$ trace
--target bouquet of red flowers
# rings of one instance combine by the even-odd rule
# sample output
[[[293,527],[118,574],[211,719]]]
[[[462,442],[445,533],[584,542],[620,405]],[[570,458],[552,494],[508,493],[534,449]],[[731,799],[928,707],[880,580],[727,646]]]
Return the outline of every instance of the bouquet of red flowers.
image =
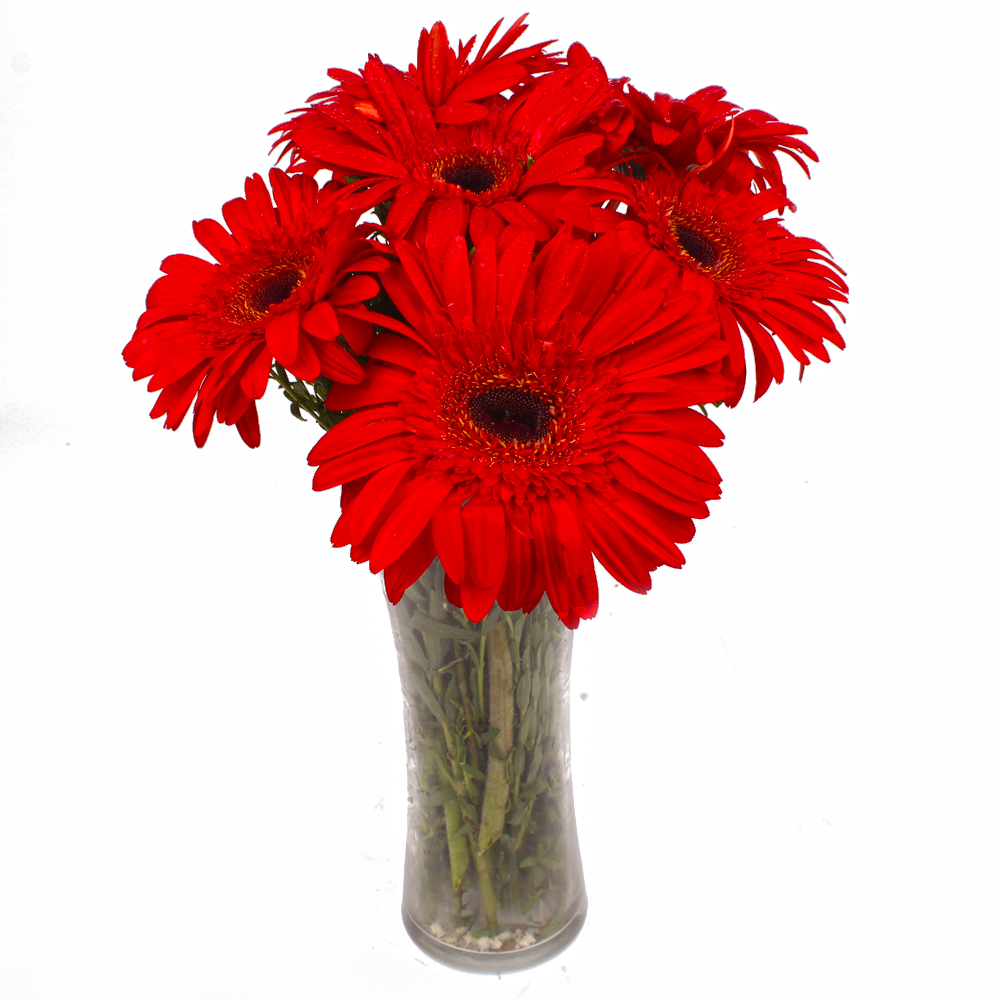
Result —
[[[332,542],[385,578],[409,709],[411,819],[403,916],[417,944],[454,965],[496,968],[539,961],[565,946],[583,921],[585,898],[573,824],[566,724],[569,632],[598,611],[595,558],[622,586],[646,594],[656,567],[683,565],[681,549],[720,492],[720,477],[704,451],[723,442],[706,409],[743,400],[751,345],[755,400],[785,375],[780,343],[801,368],[844,343],[833,319],[848,290],[824,246],[786,230],[782,214],[791,209],[777,153],[784,153],[808,172],[805,129],[732,104],[719,86],[680,99],[638,91],[575,42],[564,56],[542,44],[513,48],[526,27],[522,16],[506,31],[451,47],[442,23],[420,34],[416,64],[401,70],[371,55],[361,71],[328,70],[335,82],[274,129],[285,166],[246,180],[245,195],[222,206],[223,220],[196,221],[193,233],[214,261],[181,254],[166,257],[123,358],[159,397],[151,413],[176,430],[193,404],[194,441],[203,447],[214,420],[235,427],[250,448],[261,443],[255,403],[274,379],[299,417],[310,414],[325,432],[309,453],[316,491],[342,487]]]

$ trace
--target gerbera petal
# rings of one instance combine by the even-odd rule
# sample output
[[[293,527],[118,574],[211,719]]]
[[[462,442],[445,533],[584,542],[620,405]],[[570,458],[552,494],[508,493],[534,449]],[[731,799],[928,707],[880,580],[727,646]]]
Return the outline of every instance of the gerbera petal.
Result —
[[[368,357],[388,362],[410,370],[415,371],[427,356],[427,352],[411,340],[389,333],[381,333],[376,335],[366,352]]]
[[[317,364],[316,371],[337,382],[348,384],[360,384],[364,378],[364,371],[356,359],[352,356],[339,344],[333,341],[321,340],[313,341],[310,346],[307,338],[303,337],[300,344],[308,345],[315,355]],[[306,381],[312,381],[315,377],[303,376]],[[298,374],[293,368],[293,373]]]
[[[209,219],[193,222],[193,229],[196,240],[220,263],[224,264],[238,251],[239,245],[229,232],[215,220]]]
[[[721,445],[724,438],[722,431],[707,417],[691,409],[678,409],[660,413],[632,413],[619,425],[620,431],[632,433],[665,433],[678,440],[705,447],[716,447]]]
[[[408,549],[395,561],[384,569],[384,580],[387,597],[391,602],[398,602],[407,588],[417,580],[433,561],[435,553],[430,531],[425,528]]]
[[[499,583],[506,561],[506,520],[502,503],[486,499],[480,496],[473,498],[466,503],[461,512],[464,536],[466,541],[466,563],[471,581],[480,587],[488,589]]]
[[[569,586],[565,567],[563,563],[561,547],[558,542],[552,509],[547,502],[541,501],[532,505],[531,516],[535,542],[534,551],[547,594],[554,610],[561,616],[569,611]]]
[[[636,328],[640,326],[660,309],[663,301],[663,293],[661,288],[651,288],[632,296],[619,300],[602,314],[586,332],[584,342],[596,353],[608,353],[630,342],[635,336]]]
[[[630,537],[652,556],[657,565],[666,565],[678,568],[685,563],[684,557],[675,543],[649,523],[647,510],[637,509],[634,504],[623,500],[623,493],[616,504],[607,511],[609,518],[622,530],[625,535]]]
[[[163,389],[150,412],[150,417],[154,419],[166,414],[166,427],[175,430],[183,420],[204,378],[207,362]]]
[[[499,203],[495,207],[496,211],[504,220],[513,225],[532,234],[536,241],[544,241],[549,239],[552,234],[546,222],[539,216],[522,203],[510,200]]]
[[[363,538],[368,535],[372,527],[380,518],[393,495],[413,466],[413,460],[396,462],[385,467],[372,475],[356,498],[352,503],[352,508],[357,508],[353,524],[353,531],[357,538]]]
[[[161,264],[161,268],[166,274],[186,280],[196,286],[209,279],[213,273],[213,265],[199,258],[186,254],[174,254],[165,258]]]
[[[640,554],[633,541],[612,518],[608,517],[604,508],[594,504],[588,504],[586,510],[587,517],[583,524],[595,556],[612,576],[630,590],[642,594],[648,593],[651,588],[651,580],[646,562],[656,562]]]
[[[526,173],[518,193],[526,191],[530,187],[557,181],[567,174],[583,166],[587,155],[603,146],[604,138],[599,135],[581,135],[560,142],[538,157]]]
[[[498,268],[498,276],[497,299],[499,315],[505,322],[510,322],[520,297],[522,288],[532,261],[534,241],[529,234],[519,233],[514,239],[501,256]]]
[[[369,300],[375,297],[379,291],[379,285],[374,279],[367,275],[353,275],[331,293],[328,300],[334,305],[341,306],[349,305]]]
[[[502,583],[497,595],[497,601],[502,609],[510,611],[520,609],[528,602],[530,593],[537,588],[533,586],[536,574],[532,549],[530,540],[508,523],[507,534],[507,560]]]
[[[496,244],[493,236],[486,236],[477,244],[471,267],[472,292],[473,304],[472,315],[477,324],[485,325],[495,319],[496,313],[497,285],[497,265]]]
[[[475,622],[480,622],[487,616],[495,603],[499,591],[502,578],[498,578],[495,585],[485,588],[477,586],[471,578],[467,575],[460,585],[460,603],[470,621]]]
[[[313,490],[321,491],[370,474],[391,463],[404,461],[412,458],[412,451],[405,444],[405,439],[401,434],[374,442],[357,451],[322,462],[314,475],[313,482]]]
[[[545,269],[537,290],[536,321],[544,325],[554,322],[563,312],[573,295],[588,257],[588,246],[582,241],[572,241],[555,254]]]
[[[400,188],[386,218],[385,227],[386,232],[393,234],[401,234],[406,233],[417,214],[430,195],[429,189],[422,185],[410,185],[404,183]]]
[[[355,413],[340,422],[336,429],[328,430],[308,454],[307,461],[308,465],[317,465],[334,457],[352,452],[374,441],[402,432],[406,425],[397,407],[385,407],[374,410],[363,410]]]
[[[301,326],[311,337],[334,342],[340,334],[340,327],[336,312],[328,301],[320,301],[307,311],[301,314]]]
[[[478,248],[487,237],[498,239],[506,224],[505,220],[491,207],[482,205],[474,205],[471,210],[469,224],[469,233],[474,245]]]
[[[364,373],[365,379],[361,385],[353,386],[335,384],[329,391],[326,398],[327,408],[334,410],[350,410],[360,407],[398,400],[398,392],[413,376],[387,366],[375,364],[367,366]]]
[[[425,245],[432,259],[443,261],[456,239],[464,239],[469,220],[470,206],[459,199],[441,198],[432,202],[428,215]]]
[[[452,604],[457,607],[462,607],[462,592],[461,585],[446,576],[444,582],[444,588],[446,599]]]
[[[373,322],[377,317],[373,314],[358,314],[358,307],[352,308],[341,308],[339,318],[341,334],[356,355],[363,356],[370,342],[374,332]]]
[[[319,355],[307,336],[299,336],[298,341],[298,351],[293,362],[287,366],[289,372],[299,379],[306,382],[313,382],[320,374],[322,366]],[[338,344],[322,341],[316,341],[317,346],[324,352],[324,357],[328,355],[331,348],[338,348],[342,351]],[[335,373],[339,373],[339,367],[327,368],[334,378]],[[364,374],[359,369],[355,380],[360,381]],[[350,377],[345,381],[353,381]]]
[[[721,477],[711,462],[697,446],[673,439],[665,435],[624,433],[621,439],[705,482],[714,483],[721,483]]]
[[[433,515],[454,487],[448,477],[429,473],[419,483],[403,504],[390,514],[374,542],[370,559],[370,565],[373,572],[378,572],[400,557],[429,523]]]
[[[245,444],[249,447],[254,448],[260,446],[260,431],[257,411],[255,405],[252,401],[245,412],[236,422],[236,428]]]
[[[243,392],[252,399],[259,399],[264,395],[269,379],[272,359],[264,343],[260,343],[256,349],[254,354],[247,364],[240,378],[240,386]]]
[[[443,289],[445,296],[445,305],[453,322],[460,323],[463,317],[473,314],[472,284],[469,266],[468,252],[464,236],[455,236],[446,252],[443,269]]]
[[[300,322],[298,309],[293,309],[286,312],[280,313],[269,321],[266,327],[266,336],[269,349],[276,360],[285,367],[291,367],[294,363],[299,349],[299,332]]]
[[[487,117],[489,113],[488,109],[480,105],[469,103],[448,103],[450,104],[434,109],[434,120],[441,124],[460,125],[480,120]]]
[[[433,515],[431,525],[435,548],[448,577],[457,584],[461,584],[465,578],[465,542],[461,512],[461,504],[457,495],[453,494],[452,500],[443,504]]]
[[[618,452],[622,461],[669,491],[689,500],[700,501],[716,498],[718,491],[710,488],[698,478],[666,462],[629,442],[621,442],[618,447]]]

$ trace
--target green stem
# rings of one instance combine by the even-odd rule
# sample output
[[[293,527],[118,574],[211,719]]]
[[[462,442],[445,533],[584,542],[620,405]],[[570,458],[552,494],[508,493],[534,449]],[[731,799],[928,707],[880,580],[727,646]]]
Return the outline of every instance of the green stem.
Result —
[[[503,830],[507,803],[510,791],[506,771],[506,760],[511,751],[513,743],[514,703],[513,665],[505,622],[500,622],[491,629],[486,638],[485,652],[489,675],[490,728],[499,730],[489,751],[478,843],[478,853],[482,854],[499,838]]]
[[[455,666],[454,670],[465,717],[466,728],[467,732],[466,741],[467,752],[469,761],[475,766],[479,767],[479,748],[473,735],[476,718],[473,711],[463,662],[459,661]]]
[[[479,646],[479,657],[477,663],[477,685],[478,691],[477,706],[479,718],[484,714],[484,689],[485,657],[485,636],[481,636]]]
[[[486,923],[488,928],[496,927],[498,923],[497,903],[492,884],[492,877],[490,861],[490,856],[488,852],[479,853],[474,849],[473,851]],[[470,843],[472,839],[470,835]]]
[[[453,889],[456,893],[460,893],[462,879],[468,867],[470,858],[465,835],[457,833],[463,824],[460,807],[458,800],[452,799],[444,804],[444,809],[448,847]],[[449,784],[447,770],[443,762],[439,760],[438,765],[442,784]]]
[[[524,817],[520,825],[514,846],[514,853],[519,851],[526,832],[528,828],[535,799],[533,796],[529,801],[527,807]]]
[[[448,756],[452,763],[453,772],[458,776],[457,757],[453,738],[451,732],[451,728],[446,717],[439,720],[441,725],[445,741]],[[437,697],[439,702],[443,703],[444,699],[444,684],[440,674],[436,674],[432,681],[432,688],[434,693]]]

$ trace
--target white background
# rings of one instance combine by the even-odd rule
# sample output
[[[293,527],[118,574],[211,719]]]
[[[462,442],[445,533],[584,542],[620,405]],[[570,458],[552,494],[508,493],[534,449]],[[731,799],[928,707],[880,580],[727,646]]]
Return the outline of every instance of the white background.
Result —
[[[328,544],[337,494],[313,494],[305,456],[319,432],[293,420],[273,386],[262,404],[263,447],[254,452],[217,425],[204,451],[145,416],[153,402],[119,358],[163,255],[199,251],[189,226],[240,193],[244,174],[269,166],[267,130],[327,83],[327,66],[359,67],[370,50],[402,66],[414,57],[419,28],[442,16],[456,41],[522,11],[489,3],[64,2],[13,0],[0,20],[0,241],[3,668],[0,677],[0,1000],[253,1000],[654,997],[791,1000],[997,1000],[1000,996],[1000,698],[996,651],[996,153],[993,29],[963,5],[777,2],[573,5],[538,0],[525,41],[582,39],[614,74],[681,96],[706,84],[726,84],[734,101],[807,126],[822,159],[809,182],[789,163],[794,231],[824,241],[850,274],[848,351],[718,420],[728,440],[716,457],[726,492],[688,547],[683,571],[659,570],[650,596],[636,597],[602,579],[602,612],[576,636],[573,714],[576,805],[592,910],[578,942],[548,966],[497,980],[436,967],[409,943],[398,917],[405,811],[401,697],[380,583]]]

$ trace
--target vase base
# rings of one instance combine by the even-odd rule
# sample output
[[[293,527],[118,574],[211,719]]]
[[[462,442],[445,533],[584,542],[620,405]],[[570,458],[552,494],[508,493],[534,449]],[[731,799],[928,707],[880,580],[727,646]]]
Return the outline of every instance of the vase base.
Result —
[[[489,974],[499,974],[524,970],[542,964],[565,950],[575,939],[581,930],[587,916],[587,899],[584,895],[574,916],[558,931],[535,944],[506,951],[478,951],[449,944],[430,933],[415,922],[403,907],[402,920],[409,937],[420,950],[439,963],[461,971]]]

